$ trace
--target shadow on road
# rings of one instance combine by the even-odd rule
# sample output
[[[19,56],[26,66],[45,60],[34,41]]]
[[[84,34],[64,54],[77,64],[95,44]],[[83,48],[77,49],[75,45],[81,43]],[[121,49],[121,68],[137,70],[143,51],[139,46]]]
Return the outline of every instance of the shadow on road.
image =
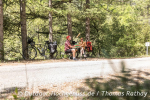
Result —
[[[122,68],[121,72],[116,74],[117,75],[110,75],[112,76],[108,79],[102,78],[97,77],[95,78],[86,79],[86,80],[85,84],[89,86],[90,88],[90,90],[85,90],[87,91],[93,91],[95,93],[94,96],[90,96],[85,99],[100,100],[149,100],[150,96],[149,94],[150,92],[150,72],[142,71],[138,70],[126,69],[126,68],[123,62],[122,63]],[[83,88],[79,88],[80,91],[84,90]]]
[[[109,76],[109,78],[99,77],[85,79],[84,84],[84,86],[76,87],[76,89],[79,93],[94,93],[89,95],[83,96],[62,96],[52,95],[40,96],[40,94],[39,94],[35,96],[31,95],[32,96],[20,96],[16,93],[23,92],[25,89],[25,87],[17,87],[5,88],[3,92],[1,92],[1,96],[0,99],[7,99],[11,96],[16,99],[21,100],[19,99],[25,100],[23,99],[30,100],[38,99],[43,100],[149,100],[150,96],[149,94],[150,92],[150,73],[147,69],[147,71],[144,71],[129,69],[126,68],[124,63],[122,61],[121,65],[122,67],[121,72],[117,73],[114,75]],[[49,90],[45,89],[41,89],[41,91],[46,93],[50,92]],[[111,66],[114,67],[113,69],[115,69],[116,66]],[[85,88],[85,87],[89,87],[90,88]],[[69,87],[69,85],[66,86]]]

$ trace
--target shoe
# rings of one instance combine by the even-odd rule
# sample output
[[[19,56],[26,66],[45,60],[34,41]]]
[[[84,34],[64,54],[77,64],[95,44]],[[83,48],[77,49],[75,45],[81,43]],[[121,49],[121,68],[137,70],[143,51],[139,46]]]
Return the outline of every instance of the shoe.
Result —
[[[77,59],[75,57],[73,60],[77,61]]]

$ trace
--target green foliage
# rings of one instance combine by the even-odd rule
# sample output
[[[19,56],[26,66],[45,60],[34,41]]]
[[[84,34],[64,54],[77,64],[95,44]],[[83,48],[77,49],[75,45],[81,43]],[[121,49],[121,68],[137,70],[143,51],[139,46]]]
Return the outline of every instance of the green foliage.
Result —
[[[15,88],[15,94],[13,95],[14,99],[18,99],[18,95],[17,97],[18,93],[18,88]]]
[[[76,37],[78,33],[81,33],[80,37],[83,37],[85,40],[85,21],[86,17],[90,17],[90,39],[94,48],[95,48],[96,54],[100,55],[101,57],[105,57],[105,55],[112,57],[135,56],[145,55],[145,48],[144,43],[150,41],[149,9],[149,0],[125,0],[118,2],[114,0],[90,0],[90,8],[85,10],[86,4],[86,0],[72,0],[71,2],[62,0],[52,0],[52,8],[48,8],[48,0],[28,0],[26,6],[27,28],[28,37],[33,37],[36,44],[40,42],[44,44],[44,41],[48,40],[48,35],[41,34],[37,34],[36,31],[48,33],[49,31],[49,26],[48,15],[51,11],[53,18],[53,33],[54,39],[59,43],[61,50],[58,51],[63,51],[64,47],[65,37],[68,33],[67,24],[67,16],[68,12],[71,15],[73,36]],[[21,42],[20,21],[20,3],[16,0],[3,0],[4,14],[4,43],[5,59],[14,60],[22,58]]]

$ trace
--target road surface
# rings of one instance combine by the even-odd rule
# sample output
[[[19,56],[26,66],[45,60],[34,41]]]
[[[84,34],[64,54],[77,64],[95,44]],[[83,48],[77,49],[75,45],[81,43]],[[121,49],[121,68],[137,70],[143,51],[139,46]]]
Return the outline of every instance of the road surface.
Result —
[[[24,87],[28,84],[29,88],[31,86],[38,86],[50,84],[54,84],[64,82],[68,82],[82,79],[95,77],[108,75],[110,74],[114,74],[115,72],[119,72],[121,69],[120,63],[123,61],[124,61],[127,68],[134,69],[142,69],[140,70],[149,69],[150,67],[150,57],[146,57],[148,58],[144,58],[124,59],[118,59],[108,60],[88,61],[82,61],[62,62],[49,63],[39,64],[32,64],[13,66],[1,66],[0,69],[0,90],[1,92],[4,88],[19,87]],[[113,68],[111,67],[114,66]]]

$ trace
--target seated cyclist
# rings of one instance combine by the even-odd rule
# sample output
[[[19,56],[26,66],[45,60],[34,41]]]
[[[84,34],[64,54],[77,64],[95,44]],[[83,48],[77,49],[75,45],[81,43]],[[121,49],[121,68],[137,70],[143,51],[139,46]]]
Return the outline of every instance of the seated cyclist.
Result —
[[[86,56],[84,52],[86,46],[86,42],[83,41],[83,38],[80,38],[79,46],[80,45],[81,46],[80,49],[80,58],[81,58],[83,54],[85,58]]]
[[[79,46],[77,45],[73,46],[70,44],[71,36],[67,36],[66,39],[67,39],[65,43],[65,53],[72,53],[73,55],[73,60],[77,60],[75,54],[76,56],[76,50],[72,48],[76,47],[74,46]]]

